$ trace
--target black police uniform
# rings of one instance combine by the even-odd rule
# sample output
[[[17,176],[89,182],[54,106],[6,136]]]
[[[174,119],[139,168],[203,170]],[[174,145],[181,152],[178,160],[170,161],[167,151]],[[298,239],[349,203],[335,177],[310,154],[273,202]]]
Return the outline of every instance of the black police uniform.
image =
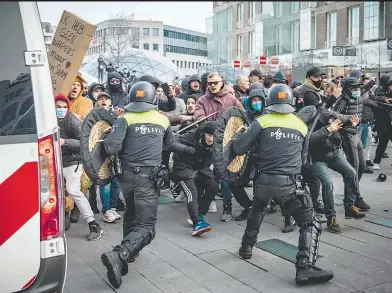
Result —
[[[297,271],[296,282],[300,285],[305,284],[326,282],[333,278],[333,272],[324,271],[314,266],[318,253],[319,237],[321,233],[321,225],[312,209],[307,203],[307,198],[299,198],[296,193],[296,177],[301,171],[302,161],[301,157],[302,147],[307,131],[307,127],[301,119],[294,114],[292,90],[285,84],[276,84],[270,90],[266,102],[268,114],[258,117],[250,126],[248,131],[242,134],[235,135],[233,139],[233,151],[238,155],[244,155],[257,143],[257,157],[255,165],[257,171],[254,180],[254,202],[248,219],[239,254],[245,259],[252,258],[252,248],[256,243],[259,229],[265,215],[267,206],[273,197],[277,198],[281,203],[282,211],[285,216],[292,215],[300,228],[300,232],[296,267]]]
[[[155,99],[155,87],[149,83],[141,81],[133,85],[130,91],[130,97],[131,103],[125,107],[126,113],[117,119],[113,126],[113,130],[104,140],[105,151],[110,155],[118,153],[122,164],[123,174],[119,176],[119,181],[126,203],[126,209],[123,219],[123,241],[110,252],[102,254],[101,258],[108,271],[108,278],[111,284],[116,288],[120,287],[122,282],[121,275],[125,275],[129,269],[127,263],[133,261],[139,252],[152,241],[155,236],[155,226],[157,217],[158,201],[159,195],[156,184],[158,169],[161,164],[162,150],[171,146],[173,139],[170,123],[166,116],[156,110]]]

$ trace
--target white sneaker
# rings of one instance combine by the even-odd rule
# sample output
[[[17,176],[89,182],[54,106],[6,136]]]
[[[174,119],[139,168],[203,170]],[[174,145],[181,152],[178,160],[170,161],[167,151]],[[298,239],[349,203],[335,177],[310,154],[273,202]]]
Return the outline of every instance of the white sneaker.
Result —
[[[178,203],[183,202],[184,198],[186,197],[185,192],[181,190],[180,194],[176,197],[175,196],[175,201]]]
[[[373,170],[380,170],[380,168],[379,164],[374,163],[373,168]]]
[[[191,226],[193,226],[193,222],[189,217],[187,221]]]
[[[111,213],[115,216],[116,220],[120,220],[122,218],[121,215],[116,212],[116,208],[112,208],[111,211]]]
[[[217,212],[217,209],[215,201],[212,201],[209,207],[208,211],[209,213],[213,213]]]
[[[116,221],[116,217],[112,212],[112,210],[108,210],[108,212],[107,210],[103,216],[103,221],[108,223],[112,223]]]

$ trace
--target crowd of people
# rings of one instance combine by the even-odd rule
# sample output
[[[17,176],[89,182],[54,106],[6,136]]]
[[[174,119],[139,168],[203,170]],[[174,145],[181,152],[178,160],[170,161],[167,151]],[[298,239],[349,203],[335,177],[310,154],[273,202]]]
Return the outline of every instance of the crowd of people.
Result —
[[[123,210],[123,241],[111,251],[103,254],[101,258],[107,269],[109,281],[116,288],[121,287],[121,278],[128,273],[128,263],[133,262],[141,250],[154,239],[159,191],[170,189],[177,203],[186,201],[193,237],[211,231],[212,225],[206,221],[207,212],[218,212],[214,199],[223,198],[222,223],[233,220],[232,197],[243,207],[242,212],[233,219],[237,221],[248,221],[239,251],[240,256],[245,259],[251,258],[261,223],[267,213],[275,213],[279,205],[283,215],[284,227],[282,232],[292,232],[297,225],[300,229],[296,269],[296,281],[298,285],[326,282],[333,278],[333,273],[316,267],[322,217],[326,218],[328,230],[333,233],[343,233],[334,208],[334,182],[330,170],[341,173],[344,184],[344,206],[346,219],[362,219],[371,207],[360,191],[359,183],[363,174],[379,170],[381,159],[389,156],[385,153],[388,142],[392,137],[392,83],[386,75],[382,77],[379,84],[359,71],[353,71],[345,77],[329,77],[316,66],[307,71],[304,83],[289,82],[282,72],[265,76],[257,69],[251,71],[249,76],[238,76],[234,85],[230,87],[218,72],[209,72],[184,79],[180,85],[168,85],[150,76],[133,77],[129,83],[124,81],[132,76],[109,69],[106,85],[102,82],[103,75],[99,73],[99,82],[88,85],[79,73],[68,95],[58,94],[55,98],[57,115],[60,128],[64,175],[67,195],[65,218],[66,229],[82,215],[91,229],[87,240],[97,240],[102,237],[103,229],[95,219],[101,211],[104,222],[114,223],[122,218],[118,212]],[[118,155],[122,169],[106,184],[91,184],[82,164],[80,149],[84,147],[80,142],[84,120],[103,111],[114,121],[102,143],[107,156]],[[310,203],[306,194],[297,192],[299,180],[309,191]],[[157,184],[162,168],[168,169],[168,176],[162,176],[163,184]],[[378,142],[374,159],[370,158],[372,141]],[[228,167],[236,160],[244,165],[236,170]],[[100,212],[97,203],[97,191],[103,207]],[[247,193],[246,187],[253,187],[253,197]],[[120,197],[121,192],[126,203]]]

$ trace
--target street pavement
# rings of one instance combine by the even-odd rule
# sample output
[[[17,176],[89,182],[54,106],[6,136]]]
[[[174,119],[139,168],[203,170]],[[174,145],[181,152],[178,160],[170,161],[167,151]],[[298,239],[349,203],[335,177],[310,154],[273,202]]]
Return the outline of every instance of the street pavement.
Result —
[[[122,223],[107,224],[101,221],[102,214],[97,216],[104,230],[103,238],[94,242],[87,242],[88,225],[81,219],[66,232],[68,245],[68,267],[65,293],[104,293],[108,292],[154,293],[158,292],[217,293],[304,293],[308,292],[315,293],[383,293],[392,292],[392,228],[371,223],[364,220],[345,220],[342,203],[343,185],[341,177],[335,173],[336,211],[344,232],[339,235],[330,233],[323,224],[324,230],[321,236],[320,255],[317,266],[334,271],[335,276],[333,280],[325,284],[299,287],[295,283],[295,269],[294,264],[271,253],[254,247],[252,260],[244,261],[239,257],[238,251],[246,223],[233,221],[226,223],[219,222],[222,211],[222,201],[217,199],[218,213],[207,214],[207,221],[213,225],[212,231],[197,238],[191,237],[191,228],[187,222],[188,215],[185,203],[160,204],[159,208],[156,237],[150,245],[145,248],[135,262],[129,265],[129,274],[124,277],[122,287],[114,290],[108,282],[105,269],[100,260],[101,253],[110,250],[122,240]],[[371,174],[364,174],[361,183],[361,193],[372,209],[367,213],[367,220],[380,219],[392,223],[392,159],[383,159],[381,164],[382,170]],[[260,230],[259,241],[275,238],[294,245],[298,243],[298,226],[294,232],[286,234],[281,233],[283,222],[280,212],[266,216]],[[380,183],[375,180],[380,172],[384,172],[388,177],[386,182]],[[234,208],[234,215],[238,215],[242,209],[233,198]],[[388,148],[387,151],[392,158],[392,148]]]

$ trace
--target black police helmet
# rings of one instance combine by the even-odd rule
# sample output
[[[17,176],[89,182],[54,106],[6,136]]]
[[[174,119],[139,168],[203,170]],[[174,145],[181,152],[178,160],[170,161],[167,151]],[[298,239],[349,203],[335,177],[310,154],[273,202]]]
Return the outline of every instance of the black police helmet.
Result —
[[[386,174],[382,173],[380,173],[377,179],[378,182],[382,182],[386,181],[387,177]]]
[[[295,102],[292,90],[288,85],[284,84],[274,84],[270,89],[265,103],[266,105],[266,109],[272,112],[280,113],[282,114],[286,114],[295,112],[295,107],[293,106]]]
[[[146,112],[153,109],[156,109],[157,105],[154,105],[156,101],[156,92],[155,88],[151,83],[144,81],[139,81],[131,87],[129,95],[130,99],[130,104],[126,105],[124,109],[130,112]]]

